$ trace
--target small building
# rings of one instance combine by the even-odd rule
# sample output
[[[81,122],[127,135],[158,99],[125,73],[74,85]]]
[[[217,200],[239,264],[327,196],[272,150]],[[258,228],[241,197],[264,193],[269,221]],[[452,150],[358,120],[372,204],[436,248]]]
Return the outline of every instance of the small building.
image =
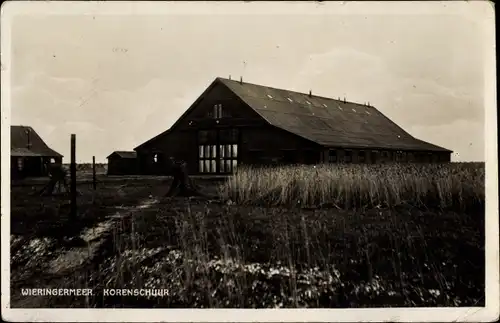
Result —
[[[108,161],[108,166],[107,175],[133,175],[137,174],[137,155],[135,151],[115,151],[107,157]]]
[[[371,105],[362,104],[308,94],[217,77],[201,95],[169,129],[135,148],[139,170],[143,174],[158,174],[164,170],[163,162],[170,156],[187,161],[190,174],[230,174],[240,165],[306,164],[329,163],[449,162],[452,151],[415,138]]]
[[[15,179],[29,177],[39,177],[48,176],[48,167],[50,163],[62,164],[62,160],[63,156],[49,147],[31,126],[11,126],[11,178]]]

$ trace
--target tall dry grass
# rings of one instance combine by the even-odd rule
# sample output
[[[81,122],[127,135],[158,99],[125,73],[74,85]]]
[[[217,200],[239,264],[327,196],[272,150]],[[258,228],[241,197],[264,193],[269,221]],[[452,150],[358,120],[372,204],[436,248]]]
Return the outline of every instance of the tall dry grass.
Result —
[[[274,168],[263,168],[241,167],[220,189],[222,196],[237,203],[268,206],[298,206],[311,207],[334,206],[347,209],[368,207],[390,207],[400,205],[408,205],[419,207],[463,210],[472,207],[483,206],[485,198],[485,174],[484,163],[450,163],[446,164],[391,164],[373,165],[343,164],[307,166],[286,166]]]

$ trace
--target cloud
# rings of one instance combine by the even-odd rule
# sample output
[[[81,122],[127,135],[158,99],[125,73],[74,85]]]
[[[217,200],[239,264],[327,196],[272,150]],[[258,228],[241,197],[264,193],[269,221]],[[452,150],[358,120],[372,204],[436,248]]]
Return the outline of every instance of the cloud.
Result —
[[[371,55],[354,49],[340,47],[327,52],[312,55],[304,63],[295,80],[295,87],[305,91],[308,85],[316,94],[332,97],[344,97],[348,100],[361,103],[368,102],[378,108],[403,126],[430,125],[441,126],[459,120],[484,121],[484,112],[481,93],[476,93],[467,88],[459,87],[448,87],[441,83],[430,75],[426,78],[420,77],[400,77],[389,62],[375,55]]]
[[[485,130],[484,123],[475,121],[457,120],[446,125],[438,126],[428,126],[424,125],[414,126],[410,126],[408,129],[414,136],[422,140],[429,141],[437,145],[439,145],[454,151],[452,156],[452,160],[457,161],[485,161]]]
[[[482,105],[482,44],[479,29],[458,17],[423,15],[396,16],[316,15],[261,15],[217,16],[211,15],[99,16],[62,16],[19,16],[14,19],[13,32],[12,87],[12,122],[39,126],[54,146],[68,152],[68,136],[71,131],[77,132],[80,143],[78,157],[89,159],[95,154],[99,161],[116,149],[130,149],[168,128],[196,99],[216,76],[243,77],[244,81],[306,92],[332,97],[342,97],[362,103],[368,101],[404,128],[426,136],[429,141],[439,143],[443,136],[437,129],[444,129],[451,140],[442,144],[448,145],[454,137],[467,136],[473,144],[466,156],[479,153],[478,147],[482,138],[476,128],[483,124],[484,112]]]

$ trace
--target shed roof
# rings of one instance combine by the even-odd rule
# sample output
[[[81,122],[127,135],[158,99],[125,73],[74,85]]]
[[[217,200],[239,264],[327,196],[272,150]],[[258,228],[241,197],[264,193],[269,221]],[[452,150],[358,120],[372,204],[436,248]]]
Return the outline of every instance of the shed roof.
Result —
[[[449,150],[415,138],[408,133],[372,106],[324,97],[233,80],[217,78],[249,106],[258,113],[270,124],[277,127],[324,146],[331,147],[374,148],[452,152]]]
[[[20,157],[33,157],[37,156],[42,157],[63,157],[62,155],[50,148],[36,132],[31,126],[25,126],[15,125],[11,127],[11,156]]]
[[[110,154],[107,158],[109,158],[114,155],[116,155],[121,158],[127,158],[132,159],[137,157],[137,153],[134,151],[114,151],[114,152]]]

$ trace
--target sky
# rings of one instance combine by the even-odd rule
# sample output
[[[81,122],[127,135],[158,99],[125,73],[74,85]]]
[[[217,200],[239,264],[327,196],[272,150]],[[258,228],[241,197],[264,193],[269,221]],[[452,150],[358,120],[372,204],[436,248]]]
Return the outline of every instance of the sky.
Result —
[[[70,133],[75,133],[77,142],[77,162],[90,162],[95,155],[97,162],[105,162],[108,155],[115,150],[131,150],[145,141],[169,128],[216,77],[228,77],[254,83],[335,98],[339,97],[359,103],[369,102],[413,136],[454,151],[452,161],[484,161],[485,121],[485,57],[488,44],[481,15],[467,14],[473,11],[438,8],[412,14],[394,13],[389,3],[379,7],[376,14],[360,10],[333,11],[329,4],[304,4],[301,10],[287,10],[286,4],[273,11],[266,5],[240,3],[239,9],[229,14],[224,3],[205,4],[197,10],[170,11],[164,7],[156,12],[132,10],[127,13],[110,14],[111,2],[106,11],[98,9],[53,15],[41,11],[14,15],[11,19],[10,85],[11,124],[32,126],[51,147],[65,156],[65,161],[70,162]],[[252,7],[247,13],[243,6]]]

